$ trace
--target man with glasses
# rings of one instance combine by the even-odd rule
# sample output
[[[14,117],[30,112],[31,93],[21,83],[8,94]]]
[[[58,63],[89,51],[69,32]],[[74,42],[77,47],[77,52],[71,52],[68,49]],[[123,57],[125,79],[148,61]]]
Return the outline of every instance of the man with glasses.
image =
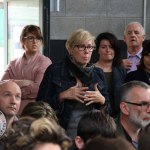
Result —
[[[118,124],[118,132],[130,142],[134,145],[133,146],[137,148],[138,146],[138,139],[141,128],[142,129],[148,124],[150,123],[150,86],[143,82],[139,81],[131,81],[122,85],[120,95],[121,93],[120,109],[120,118]]]

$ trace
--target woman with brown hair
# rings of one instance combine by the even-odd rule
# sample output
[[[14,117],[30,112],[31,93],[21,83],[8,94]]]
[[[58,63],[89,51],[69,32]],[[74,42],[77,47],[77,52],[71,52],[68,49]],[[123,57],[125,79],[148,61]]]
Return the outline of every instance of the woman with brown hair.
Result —
[[[24,50],[22,57],[16,59],[12,61],[11,61],[3,75],[1,80],[5,80],[12,79],[20,86],[22,94],[21,102],[21,106],[20,111],[21,112],[24,107],[28,102],[35,101],[39,87],[41,81],[43,77],[43,75],[47,67],[52,63],[51,60],[40,53],[40,49],[42,45],[43,41],[43,39],[41,31],[39,27],[35,25],[28,25],[24,27],[20,36],[20,41]]]

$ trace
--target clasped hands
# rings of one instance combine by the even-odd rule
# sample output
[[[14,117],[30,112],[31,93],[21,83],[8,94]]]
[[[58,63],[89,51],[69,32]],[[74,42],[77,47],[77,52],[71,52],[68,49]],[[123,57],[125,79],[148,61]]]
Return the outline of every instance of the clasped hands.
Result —
[[[82,103],[85,103],[85,105],[89,105],[93,103],[98,103],[103,104],[105,103],[105,99],[103,95],[100,92],[97,87],[97,84],[94,85],[94,91],[89,91],[89,88],[87,87],[79,87],[78,84],[60,93],[59,97],[60,101],[63,101],[65,99],[72,100],[76,100]]]

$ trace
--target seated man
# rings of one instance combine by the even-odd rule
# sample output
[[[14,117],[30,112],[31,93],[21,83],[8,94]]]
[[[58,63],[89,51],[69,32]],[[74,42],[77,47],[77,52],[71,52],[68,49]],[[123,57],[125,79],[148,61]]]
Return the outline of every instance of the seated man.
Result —
[[[0,84],[0,110],[2,111],[6,118],[7,124],[7,129],[11,128],[11,123],[16,119],[17,119],[16,115],[18,112],[20,107],[21,99],[21,90],[19,86],[14,82],[11,80],[7,80],[9,81],[1,81]]]
[[[116,126],[115,122],[111,116],[109,116],[109,114],[102,110],[93,110],[83,115],[83,116],[80,120],[77,129],[77,135],[75,139],[75,142],[77,149],[82,149],[87,141],[88,141],[94,137],[98,135],[100,135],[104,137],[112,137],[110,138],[116,137]]]
[[[139,133],[141,130],[143,128],[148,124],[150,123],[150,116],[149,118],[150,109],[149,104],[150,106],[150,86],[143,82],[139,81],[130,81],[132,82],[125,83],[121,88],[121,93],[120,91],[121,96],[120,108],[120,118],[117,123],[118,132],[119,132],[121,136],[125,137],[128,141],[132,143],[134,147],[138,148],[138,143]]]

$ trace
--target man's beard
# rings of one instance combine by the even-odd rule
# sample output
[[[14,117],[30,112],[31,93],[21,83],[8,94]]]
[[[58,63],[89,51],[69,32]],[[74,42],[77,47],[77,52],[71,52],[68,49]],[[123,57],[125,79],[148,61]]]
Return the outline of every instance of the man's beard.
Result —
[[[137,128],[146,128],[144,127],[150,123],[150,120],[144,120],[139,117],[137,117],[139,116],[134,113],[132,111],[129,117],[130,122],[134,124]]]

